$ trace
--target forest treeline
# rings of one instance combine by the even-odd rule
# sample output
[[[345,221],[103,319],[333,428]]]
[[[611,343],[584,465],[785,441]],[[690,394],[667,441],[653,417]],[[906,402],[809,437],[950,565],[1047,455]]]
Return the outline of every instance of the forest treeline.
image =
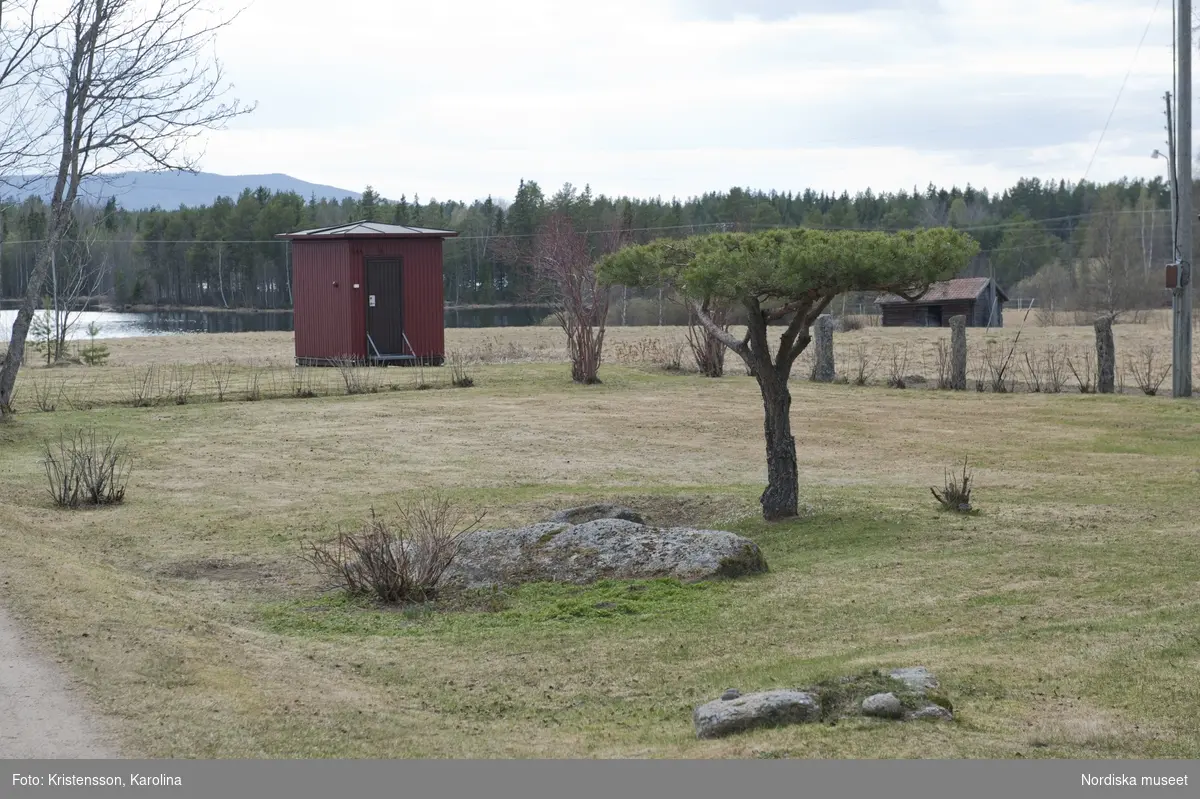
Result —
[[[386,200],[369,186],[359,200],[330,201],[258,188],[202,207],[129,211],[111,199],[104,207],[80,206],[71,239],[56,262],[59,286],[77,286],[116,305],[151,304],[284,309],[291,305],[289,248],[276,234],[361,220],[456,230],[460,236],[445,243],[445,300],[452,305],[521,303],[534,294],[528,273],[496,244],[535,235],[542,220],[553,211],[566,211],[580,228],[601,231],[623,228],[634,241],[723,230],[753,230],[779,226],[885,230],[947,225],[962,229],[978,240],[981,249],[964,276],[992,276],[1013,296],[1068,310],[1119,310],[1157,306],[1166,301],[1161,267],[1170,260],[1170,191],[1163,179],[1074,184],[1026,179],[1001,192],[929,186],[925,191],[843,194],[732,189],[681,200],[610,197],[567,184],[550,193],[533,181],[522,181],[510,203],[488,199],[465,202],[410,199]],[[16,297],[23,291],[47,223],[47,208],[39,199],[0,203],[4,233],[0,264],[0,297]]]

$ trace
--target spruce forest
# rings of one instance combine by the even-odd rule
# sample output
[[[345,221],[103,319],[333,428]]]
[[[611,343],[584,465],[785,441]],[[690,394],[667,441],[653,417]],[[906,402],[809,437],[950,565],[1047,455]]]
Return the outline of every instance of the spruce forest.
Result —
[[[682,200],[613,198],[567,184],[550,193],[531,180],[519,183],[513,202],[385,199],[368,186],[360,199],[335,202],[258,189],[196,208],[127,210],[111,199],[104,207],[80,206],[74,230],[57,258],[59,286],[75,287],[75,297],[101,298],[111,306],[146,305],[279,309],[291,307],[288,248],[275,234],[360,220],[454,230],[460,234],[445,247],[445,299],[450,306],[521,304],[534,295],[525,269],[502,254],[513,250],[498,244],[535,236],[541,221],[553,211],[566,211],[579,228],[598,231],[623,228],[634,241],[718,230],[754,230],[778,226],[889,230],[950,224],[977,238],[981,249],[964,276],[993,276],[1013,299],[1036,300],[1038,307],[1117,313],[1159,307],[1168,299],[1162,288],[1162,266],[1170,260],[1170,190],[1161,178],[1097,184],[1023,180],[1001,192],[929,186],[924,192],[840,194],[749,191],[737,188]],[[0,299],[20,296],[45,229],[47,208],[39,199],[3,202],[4,247],[0,257]]]

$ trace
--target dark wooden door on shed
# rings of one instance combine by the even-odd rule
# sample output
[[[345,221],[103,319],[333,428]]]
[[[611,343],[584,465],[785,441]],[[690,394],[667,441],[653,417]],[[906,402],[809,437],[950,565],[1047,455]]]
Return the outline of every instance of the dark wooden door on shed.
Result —
[[[404,342],[403,321],[402,264],[399,259],[368,259],[366,263],[367,332],[374,347],[368,346],[368,355],[395,355],[410,354]]]

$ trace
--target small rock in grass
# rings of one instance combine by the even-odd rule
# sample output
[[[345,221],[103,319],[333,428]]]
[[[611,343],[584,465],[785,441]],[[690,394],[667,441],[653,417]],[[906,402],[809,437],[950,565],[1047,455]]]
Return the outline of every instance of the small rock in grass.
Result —
[[[894,719],[902,717],[903,709],[901,702],[892,692],[871,695],[862,702],[862,710],[865,715],[875,717]]]
[[[790,690],[776,690],[739,696],[733,700],[718,699],[697,707],[694,712],[693,719],[697,737],[701,739],[710,739],[760,727],[771,727],[817,721],[820,717],[820,701],[813,695],[805,692]]]
[[[910,714],[908,718],[912,720],[917,720],[926,719],[942,721],[953,721],[953,713],[945,708],[935,704],[931,704],[915,711]]]
[[[741,696],[741,692],[735,688],[729,688],[724,691],[721,697],[722,701],[730,701],[738,698]]]

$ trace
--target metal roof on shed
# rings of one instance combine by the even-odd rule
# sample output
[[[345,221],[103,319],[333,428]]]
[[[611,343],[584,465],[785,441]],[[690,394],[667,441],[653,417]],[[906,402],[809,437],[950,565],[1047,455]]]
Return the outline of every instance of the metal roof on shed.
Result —
[[[459,235],[456,231],[387,224],[364,220],[331,227],[313,229],[284,234],[276,234],[278,238],[296,239],[301,238],[394,238],[398,237],[413,238],[449,238]]]
[[[992,279],[985,277],[961,278],[932,284],[928,291],[911,304],[928,304],[952,301],[976,300],[987,288]],[[889,294],[879,297],[875,303],[880,305],[901,304],[910,304],[910,300],[894,295]],[[1009,299],[1003,290],[997,287],[997,292],[1003,300]]]

